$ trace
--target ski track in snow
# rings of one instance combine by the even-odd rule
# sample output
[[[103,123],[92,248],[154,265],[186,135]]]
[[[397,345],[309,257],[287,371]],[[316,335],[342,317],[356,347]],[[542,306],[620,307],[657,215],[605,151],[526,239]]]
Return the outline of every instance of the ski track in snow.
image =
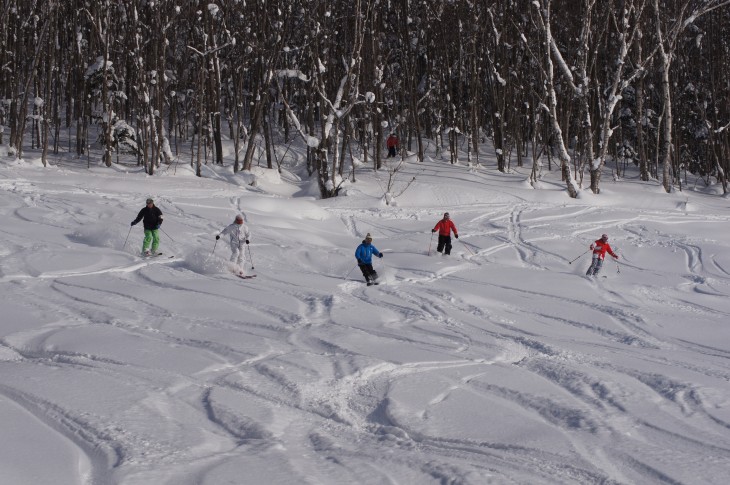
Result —
[[[256,254],[257,278],[251,283],[204,271],[190,260],[193,249],[180,241],[180,258],[115,264],[94,269],[38,271],[3,253],[13,270],[0,276],[5,299],[23,305],[36,327],[14,331],[0,340],[0,363],[6,367],[0,393],[32,414],[51,432],[67,437],[91,465],[87,483],[213,483],[222,468],[271,465],[271,482],[366,483],[506,483],[718,483],[718,472],[730,466],[730,416],[726,410],[730,377],[730,351],[720,343],[690,340],[690,334],[665,326],[665,316],[678,312],[705,328],[728,320],[730,266],[688,238],[678,239],[671,225],[696,222],[699,218],[651,209],[626,222],[621,209],[578,207],[556,211],[552,205],[506,196],[494,203],[480,204],[470,193],[435,184],[432,207],[395,209],[389,213],[334,204],[326,210],[343,224],[337,239],[355,246],[366,232],[377,233],[375,245],[391,250],[376,265],[384,283],[367,288],[356,267],[345,282],[342,277],[355,261],[349,247],[342,250],[343,263],[331,262],[333,248],[284,248],[259,223],[260,247]],[[45,183],[42,196],[32,181],[4,179],[0,185],[16,202],[8,218],[22,224],[47,225],[66,235],[75,226],[120,213],[131,201],[115,193]],[[179,202],[168,196],[166,224],[196,235],[190,245],[208,242],[218,228],[208,220],[209,210],[253,213],[242,196],[227,196],[210,208],[208,193]],[[605,280],[583,281],[588,256],[570,268],[561,238],[580,239],[576,255],[605,227],[613,225],[623,247],[619,279],[613,261],[605,261]],[[449,208],[460,232],[451,256],[424,256],[431,229],[445,206]],[[115,394],[77,397],[62,389],[81,378]],[[682,255],[678,270],[655,265],[647,248]],[[77,213],[77,200],[100,197],[110,205]],[[500,274],[518,274],[524,285],[503,284]],[[499,422],[504,415],[520,416],[507,421],[525,423],[514,429]],[[36,386],[48,372],[54,374],[55,384]],[[463,399],[472,417],[453,404]],[[40,240],[36,252],[53,245]],[[12,229],[4,237],[16,244]],[[726,242],[713,243],[726,252]]]

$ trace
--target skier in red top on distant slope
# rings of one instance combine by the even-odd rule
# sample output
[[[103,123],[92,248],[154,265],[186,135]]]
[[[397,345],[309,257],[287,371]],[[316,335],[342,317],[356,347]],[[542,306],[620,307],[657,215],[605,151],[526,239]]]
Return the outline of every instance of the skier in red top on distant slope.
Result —
[[[432,230],[432,234],[438,230],[439,233],[437,251],[446,255],[449,255],[452,247],[450,234],[453,229],[454,235],[458,240],[458,232],[456,227],[450,217],[449,213],[445,212],[442,220],[438,221],[434,228]]]
[[[594,242],[590,247],[593,252],[592,264],[591,265],[586,273],[589,276],[594,276],[598,274],[602,266],[606,251],[617,260],[619,256],[614,253],[611,247],[608,243],[608,234],[602,234],[602,237]]]

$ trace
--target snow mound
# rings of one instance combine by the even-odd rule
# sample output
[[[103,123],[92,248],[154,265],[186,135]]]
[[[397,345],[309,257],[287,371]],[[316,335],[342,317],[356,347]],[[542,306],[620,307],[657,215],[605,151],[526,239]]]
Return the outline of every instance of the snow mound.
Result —
[[[73,241],[95,247],[103,247],[117,249],[119,250],[124,249],[131,251],[131,247],[130,242],[133,242],[135,246],[138,238],[132,241],[131,233],[129,238],[123,232],[118,225],[111,225],[99,223],[97,224],[88,224],[80,227],[68,237]],[[125,247],[125,240],[128,240]]]
[[[209,275],[214,274],[218,274],[228,272],[234,272],[235,265],[221,258],[218,254],[202,249],[197,249],[192,252],[185,255],[184,260],[180,265],[196,273]]]

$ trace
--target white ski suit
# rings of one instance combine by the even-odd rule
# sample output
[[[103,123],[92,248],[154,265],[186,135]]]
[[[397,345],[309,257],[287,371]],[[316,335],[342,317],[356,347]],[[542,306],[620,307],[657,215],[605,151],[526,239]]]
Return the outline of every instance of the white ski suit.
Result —
[[[234,222],[221,231],[221,235],[229,234],[230,240],[231,256],[230,261],[240,265],[242,264],[244,256],[243,251],[243,246],[248,240],[250,235],[248,228],[245,223],[239,224]]]

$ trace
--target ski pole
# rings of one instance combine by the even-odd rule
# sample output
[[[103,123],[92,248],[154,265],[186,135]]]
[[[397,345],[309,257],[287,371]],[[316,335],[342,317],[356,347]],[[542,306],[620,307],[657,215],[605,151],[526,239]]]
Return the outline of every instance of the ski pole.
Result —
[[[208,257],[206,257],[203,263],[204,264],[206,264],[211,257],[213,256],[217,245],[218,239],[216,239],[214,245],[214,247],[212,251]]]
[[[474,254],[475,253],[471,250],[467,244],[460,240],[462,243],[473,256]]]
[[[125,241],[122,250],[124,250],[126,246],[128,239],[131,233],[132,227],[130,227],[127,237],[126,236]]]
[[[573,264],[571,263],[574,262],[585,254],[591,250],[592,249],[589,249],[582,253],[577,257],[569,262],[569,264]]]
[[[169,238],[170,238],[173,243],[175,243],[174,239],[170,236],[165,231],[161,229],[161,227],[158,229],[164,233],[162,234],[164,234]]]
[[[350,274],[358,265],[356,264],[353,268],[349,270],[347,274],[345,275],[343,279],[346,280]]]
[[[210,256],[213,256],[217,245],[218,239],[216,239],[214,245],[213,251],[212,251]]]
[[[432,231],[430,240],[429,245],[428,254],[426,255],[430,256],[431,246],[432,246],[433,236],[436,233]]]
[[[250,246],[248,243],[247,246],[249,254],[249,258],[252,266],[251,270],[255,269],[254,266],[251,253]]]

